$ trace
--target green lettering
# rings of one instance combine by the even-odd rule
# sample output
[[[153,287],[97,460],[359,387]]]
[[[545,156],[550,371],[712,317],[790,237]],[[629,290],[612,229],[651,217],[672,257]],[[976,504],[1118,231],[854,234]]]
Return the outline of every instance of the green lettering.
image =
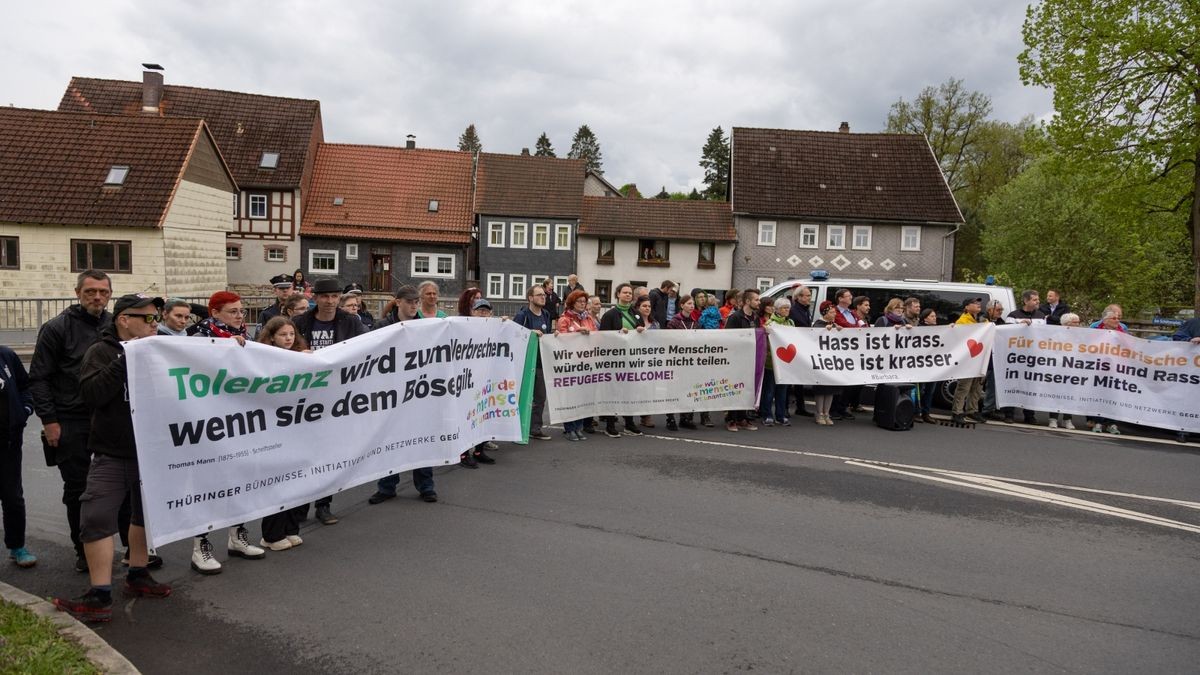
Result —
[[[226,382],[224,388],[225,393],[234,394],[244,392],[249,384],[249,379],[242,377],[233,377]]]
[[[184,380],[184,376],[190,372],[190,369],[185,367],[169,369],[168,371],[168,375],[177,379],[178,396],[179,400],[186,400],[187,389]]]

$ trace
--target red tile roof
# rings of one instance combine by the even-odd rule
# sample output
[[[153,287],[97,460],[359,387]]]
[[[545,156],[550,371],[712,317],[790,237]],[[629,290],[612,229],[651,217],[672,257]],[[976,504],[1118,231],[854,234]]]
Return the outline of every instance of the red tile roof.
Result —
[[[467,244],[471,239],[473,216],[471,205],[472,154],[456,151],[342,144],[322,144],[318,149],[313,178],[301,226],[301,235],[356,239],[394,240]],[[438,210],[430,213],[429,200],[438,200]],[[335,197],[343,200],[342,205],[334,205]]]
[[[502,216],[555,217],[577,219],[581,213],[586,165],[583,160],[563,159],[530,155],[516,155],[480,153],[475,211],[480,214]]]
[[[963,218],[924,137],[910,134],[869,134],[734,127],[732,137],[732,209],[737,214],[799,218],[951,223],[963,223]]]
[[[197,142],[213,142],[202,120],[191,118],[130,117],[5,108],[0,108],[0,222],[66,225],[156,227],[161,224]],[[126,179],[120,187],[103,185],[113,165],[130,167]]]
[[[223,155],[239,185],[243,187],[301,188],[313,134],[320,143],[323,134],[318,101],[198,88],[168,84],[164,86],[160,108],[162,115],[202,118],[206,121]],[[87,112],[141,116],[142,86],[139,82],[73,77],[60,102],[58,110],[68,112]],[[259,169],[263,151],[280,152],[278,167],[274,169]]]
[[[606,237],[653,238],[666,238],[705,241],[736,241],[736,234],[729,203],[698,200],[681,200],[639,199],[584,196],[583,201],[583,214],[579,226],[579,234]]]

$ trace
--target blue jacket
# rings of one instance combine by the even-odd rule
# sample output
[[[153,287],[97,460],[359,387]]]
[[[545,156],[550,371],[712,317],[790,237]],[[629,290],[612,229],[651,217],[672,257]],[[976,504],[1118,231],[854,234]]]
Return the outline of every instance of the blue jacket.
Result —
[[[1200,318],[1194,318],[1184,322],[1173,336],[1172,340],[1179,341],[1189,341],[1194,338],[1200,337]]]
[[[0,346],[0,391],[4,394],[8,407],[9,433],[23,429],[29,416],[33,413],[33,403],[28,374],[17,355],[8,347]]]
[[[718,307],[710,305],[702,312],[699,322],[701,329],[718,329],[721,325],[721,316]]]

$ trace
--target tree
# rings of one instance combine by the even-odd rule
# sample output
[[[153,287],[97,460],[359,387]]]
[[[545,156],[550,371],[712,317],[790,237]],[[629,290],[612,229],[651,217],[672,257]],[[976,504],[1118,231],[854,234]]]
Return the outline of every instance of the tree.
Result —
[[[691,192],[688,194],[687,199],[690,200],[703,200],[704,196],[700,194],[696,188],[693,188]]]
[[[666,189],[664,185],[659,193],[655,195],[654,199],[671,199],[671,194]]]
[[[600,175],[603,175],[601,150],[597,138],[587,125],[583,123],[574,135],[568,157],[572,159],[584,159],[587,170],[593,171]]]
[[[702,149],[702,154],[699,164],[704,170],[704,177],[703,181],[706,186],[704,197],[711,200],[726,201],[728,197],[728,184],[731,161],[730,156],[730,144],[721,127],[719,126],[711,131]]]
[[[1018,57],[1023,83],[1053,88],[1055,115],[1049,125],[1050,136],[1067,153],[1084,159],[1111,157],[1120,168],[1118,183],[1140,178],[1161,185],[1154,195],[1164,201],[1144,204],[1148,214],[1168,213],[1184,221],[1191,238],[1192,302],[1200,312],[1200,10],[1194,2],[1147,2],[1136,0],[1111,0],[1103,3],[1074,0],[1046,0],[1028,9],[1023,29],[1025,49]]]
[[[544,157],[556,157],[556,154],[546,133],[542,132],[536,142],[535,151],[535,156]]]
[[[458,147],[460,151],[476,153],[482,151],[482,145],[476,130],[474,123],[468,125],[458,140]]]

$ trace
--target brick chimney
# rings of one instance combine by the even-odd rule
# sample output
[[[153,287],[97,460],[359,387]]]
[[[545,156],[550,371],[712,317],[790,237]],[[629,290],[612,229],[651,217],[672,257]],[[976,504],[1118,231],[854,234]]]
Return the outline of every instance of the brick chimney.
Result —
[[[530,154],[529,148],[525,147],[521,149],[521,153],[519,153],[523,156],[529,156]]]
[[[416,136],[412,134],[408,134],[406,137],[405,149],[416,149]]]
[[[630,184],[626,194],[626,198],[642,198],[642,196],[636,185],[637,184]]]
[[[154,64],[143,64],[145,69],[143,73],[142,102],[142,114],[155,115],[160,114],[160,105],[162,97],[164,80],[161,66]]]
[[[839,130],[838,128],[839,133],[850,133],[850,128],[848,122],[843,121],[840,125]]]

